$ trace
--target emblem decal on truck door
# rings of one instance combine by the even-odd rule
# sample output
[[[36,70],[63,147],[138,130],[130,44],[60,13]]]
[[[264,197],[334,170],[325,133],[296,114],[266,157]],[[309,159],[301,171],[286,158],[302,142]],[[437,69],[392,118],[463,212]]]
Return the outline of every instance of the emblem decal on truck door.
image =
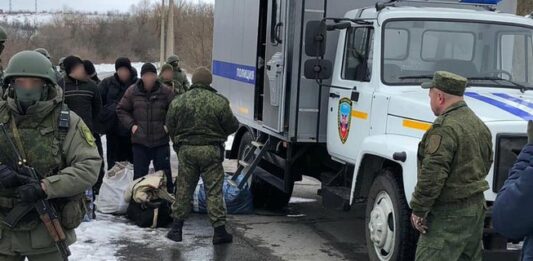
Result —
[[[345,144],[348,138],[350,129],[351,119],[352,104],[352,100],[348,98],[343,98],[339,100],[338,113],[338,122],[339,136],[341,140],[342,143]]]

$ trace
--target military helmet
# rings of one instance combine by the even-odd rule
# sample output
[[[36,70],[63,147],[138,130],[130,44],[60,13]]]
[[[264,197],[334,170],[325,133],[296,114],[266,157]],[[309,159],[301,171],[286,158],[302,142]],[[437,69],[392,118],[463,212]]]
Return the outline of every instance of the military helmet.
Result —
[[[4,81],[9,82],[12,78],[19,77],[35,77],[44,79],[56,84],[56,75],[52,68],[51,62],[45,57],[42,54],[35,51],[23,51],[16,54],[10,59],[6,69],[4,72]]]
[[[176,62],[180,62],[180,58],[176,55],[172,55],[168,57],[166,62],[169,64]]]
[[[33,51],[35,51],[43,55],[48,59],[51,59],[51,57],[49,53],[46,49],[42,48],[38,48]]]
[[[0,42],[4,42],[7,41],[7,33],[5,29],[1,26],[0,27]]]

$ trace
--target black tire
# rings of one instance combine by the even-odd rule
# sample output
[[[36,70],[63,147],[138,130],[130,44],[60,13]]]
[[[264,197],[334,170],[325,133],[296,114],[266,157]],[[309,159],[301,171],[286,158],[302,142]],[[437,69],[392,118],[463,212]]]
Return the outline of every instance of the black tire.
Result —
[[[399,261],[406,261],[413,260],[416,249],[416,234],[411,225],[410,220],[411,211],[406,201],[400,177],[389,170],[385,169],[377,176],[373,183],[369,192],[366,209],[365,222],[366,240],[369,257],[371,261],[380,261],[384,260]],[[394,246],[391,251],[387,252],[375,246],[374,242],[371,238],[370,225],[372,211],[377,200],[382,201],[385,192],[392,202],[393,214],[387,214],[387,227],[394,232]]]
[[[294,182],[291,182],[290,187],[290,193],[286,193],[280,190],[268,183],[257,177],[254,175],[252,176],[251,189],[250,187],[253,197],[254,207],[259,209],[278,210],[282,209],[286,207],[291,197],[293,188],[294,186]],[[251,143],[253,140],[253,135],[249,132],[245,132],[242,137],[239,144],[238,159],[241,160],[243,159],[246,148],[252,146]]]

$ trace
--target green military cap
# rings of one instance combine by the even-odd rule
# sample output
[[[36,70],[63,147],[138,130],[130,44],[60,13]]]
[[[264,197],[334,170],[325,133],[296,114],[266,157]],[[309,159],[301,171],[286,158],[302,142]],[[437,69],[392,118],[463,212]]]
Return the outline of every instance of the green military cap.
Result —
[[[434,73],[433,81],[423,83],[421,87],[425,89],[436,88],[446,93],[453,95],[460,96],[464,95],[467,83],[468,80],[464,77],[450,72],[444,71],[438,71]]]
[[[193,84],[198,84],[211,85],[212,81],[212,74],[210,70],[205,67],[200,67],[196,69],[192,77],[192,80]]]
[[[179,56],[175,55],[172,55],[168,57],[166,62],[170,64],[174,62],[180,62],[180,60]]]
[[[43,55],[48,59],[51,59],[51,57],[49,53],[46,49],[42,48],[38,48],[33,51],[35,51],[42,54]]]
[[[161,68],[161,72],[163,72],[167,70],[171,70],[172,71],[174,70],[172,66],[173,65],[168,64],[164,64]]]

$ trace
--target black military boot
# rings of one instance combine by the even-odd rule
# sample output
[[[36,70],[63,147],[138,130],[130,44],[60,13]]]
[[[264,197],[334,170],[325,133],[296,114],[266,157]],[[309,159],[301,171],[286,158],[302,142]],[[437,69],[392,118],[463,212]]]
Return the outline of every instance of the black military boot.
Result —
[[[223,226],[215,227],[214,229],[213,244],[216,245],[221,244],[225,244],[232,243],[233,241],[233,236],[227,232],[224,225]]]
[[[175,220],[173,223],[171,230],[167,233],[167,238],[176,242],[181,242],[182,240],[182,230],[184,222],[183,220]]]

